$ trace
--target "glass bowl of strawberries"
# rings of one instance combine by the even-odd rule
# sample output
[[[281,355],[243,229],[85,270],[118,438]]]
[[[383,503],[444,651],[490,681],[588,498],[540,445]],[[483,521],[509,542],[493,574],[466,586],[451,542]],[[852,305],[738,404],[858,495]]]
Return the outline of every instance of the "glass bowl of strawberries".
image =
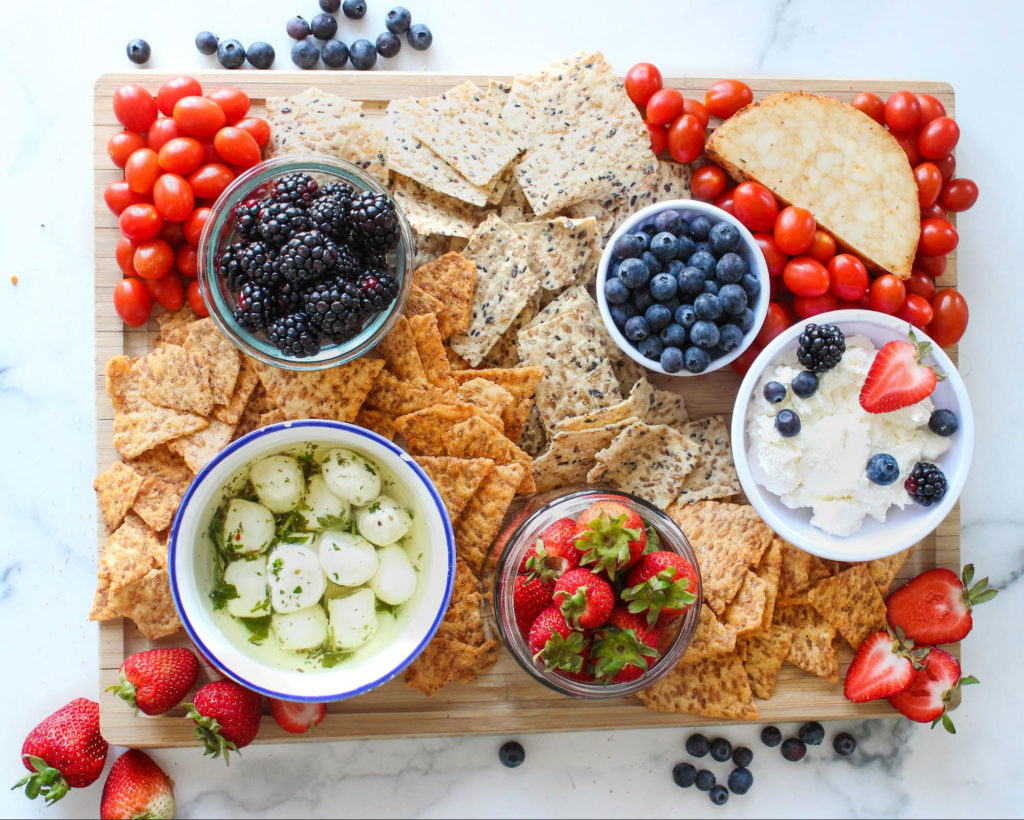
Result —
[[[697,626],[701,596],[701,580],[695,555],[683,532],[664,512],[640,497],[622,492],[591,488],[574,492],[553,492],[536,496],[508,523],[494,545],[485,566],[485,587],[498,633],[517,662],[540,683],[569,696],[600,699],[632,694],[654,683],[672,669],[689,646]]]

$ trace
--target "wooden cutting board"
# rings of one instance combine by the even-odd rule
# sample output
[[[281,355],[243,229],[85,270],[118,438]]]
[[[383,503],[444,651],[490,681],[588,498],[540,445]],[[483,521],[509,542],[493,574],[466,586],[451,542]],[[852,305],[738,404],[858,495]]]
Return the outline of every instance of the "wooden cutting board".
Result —
[[[329,705],[327,718],[310,737],[285,734],[270,718],[263,721],[258,742],[484,733],[503,734],[549,731],[701,725],[723,722],[694,715],[670,715],[648,711],[633,697],[591,703],[563,697],[534,682],[503,649],[497,663],[471,684],[452,684],[430,698],[396,680],[358,698]],[[154,92],[170,74],[141,70],[102,76],[95,85],[94,118],[95,265],[97,474],[119,458],[112,447],[112,408],[103,387],[106,360],[117,354],[141,355],[150,349],[156,330],[154,321],[142,329],[126,328],[112,306],[112,288],[123,277],[113,255],[118,236],[117,221],[103,203],[104,187],[123,176],[106,155],[109,136],[121,129],[112,112],[112,94],[119,85],[134,81]],[[194,73],[205,88],[235,84],[251,96],[253,113],[262,114],[266,97],[291,95],[313,86],[362,102],[369,117],[380,117],[389,99],[437,94],[468,79],[482,85],[497,77],[416,72],[294,71],[210,71]],[[139,748],[179,746],[194,743],[193,726],[180,707],[160,718],[135,717],[126,703],[102,690],[117,681],[119,665],[128,654],[155,646],[190,645],[183,634],[156,642],[147,641],[130,621],[100,623],[100,677],[101,729],[110,743]],[[854,706],[843,698],[841,685],[831,685],[786,663],[772,699],[758,702],[761,722],[850,719],[894,714],[885,701]],[[935,95],[954,116],[954,93],[950,85],[932,82],[823,79],[746,78],[756,99],[775,92],[800,89],[848,100],[858,91],[873,91],[884,97],[902,88]],[[694,418],[714,413],[729,415],[740,379],[728,369],[695,379],[675,380],[665,377],[654,380],[665,389],[685,389],[687,405]],[[936,531],[919,545],[900,577],[905,579],[933,566],[960,568],[960,527],[958,506]],[[700,100],[714,78],[666,78],[666,84]],[[938,285],[953,286],[957,281],[954,255]],[[220,676],[204,661],[197,686]],[[852,653],[846,648],[841,653],[841,674],[845,675]],[[97,511],[99,545],[107,534]]]

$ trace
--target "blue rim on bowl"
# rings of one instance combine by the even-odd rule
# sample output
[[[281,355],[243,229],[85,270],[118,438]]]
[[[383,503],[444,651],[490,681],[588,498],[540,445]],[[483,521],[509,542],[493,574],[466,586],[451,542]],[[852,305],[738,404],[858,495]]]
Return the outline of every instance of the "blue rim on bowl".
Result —
[[[372,349],[391,328],[400,316],[411,285],[411,270],[415,253],[415,245],[411,229],[399,205],[379,181],[352,163],[319,154],[286,154],[262,162],[239,175],[219,196],[203,229],[198,246],[198,279],[201,293],[213,319],[221,331],[244,353],[257,360],[280,368],[309,371],[325,369],[352,361]],[[234,299],[216,271],[217,258],[232,228],[230,222],[236,206],[282,174],[297,172],[330,177],[350,184],[357,189],[386,195],[395,208],[400,228],[400,239],[394,252],[395,262],[394,274],[399,283],[399,293],[390,308],[374,317],[356,337],[342,344],[327,345],[315,356],[304,358],[286,357],[274,346],[239,325],[233,315]]]
[[[203,656],[222,673],[243,686],[269,697],[298,702],[323,702],[347,699],[367,692],[387,682],[403,671],[422,651],[435,635],[447,610],[453,590],[456,559],[454,532],[443,499],[431,480],[411,456],[392,442],[367,429],[343,422],[309,419],[283,422],[258,429],[231,443],[214,457],[195,477],[180,504],[170,530],[168,560],[172,598],[186,632]],[[425,634],[400,663],[389,668],[388,672],[353,689],[334,693],[317,692],[311,695],[276,690],[244,677],[224,663],[201,635],[183,605],[180,571],[192,571],[191,565],[185,566],[186,559],[192,556],[191,545],[183,548],[180,543],[182,523],[188,513],[191,501],[202,483],[231,455],[269,435],[290,429],[326,429],[348,433],[363,438],[388,451],[410,468],[425,487],[444,527],[447,567],[443,596],[438,610]],[[322,674],[316,673],[302,676],[305,681],[321,678],[343,669],[337,667]]]
[[[598,267],[596,285],[598,307],[605,326],[620,349],[634,361],[652,371],[675,377],[701,376],[719,369],[735,360],[750,347],[766,317],[769,299],[770,279],[766,262],[752,234],[738,219],[714,205],[696,200],[667,200],[650,205],[633,214],[614,232],[604,247]],[[643,356],[622,333],[612,319],[604,291],[604,287],[613,256],[612,249],[617,239],[624,234],[635,232],[641,223],[648,221],[661,212],[670,209],[676,210],[685,215],[705,215],[715,223],[725,221],[737,228],[741,237],[742,256],[752,272],[756,273],[761,288],[754,314],[754,325],[744,335],[741,343],[735,350],[711,360],[707,369],[697,374],[684,369],[675,373],[669,373],[658,363]]]

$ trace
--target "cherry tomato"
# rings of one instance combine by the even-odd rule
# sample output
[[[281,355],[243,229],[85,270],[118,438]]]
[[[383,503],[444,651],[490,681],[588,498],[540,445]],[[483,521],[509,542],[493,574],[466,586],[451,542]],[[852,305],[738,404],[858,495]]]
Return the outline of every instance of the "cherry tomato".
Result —
[[[168,173],[162,175],[154,185],[153,194],[154,203],[158,210],[165,219],[174,222],[183,222],[192,213],[194,206],[194,194],[188,183],[181,175]]]
[[[869,279],[867,270],[863,262],[857,257],[851,254],[842,253],[835,256],[828,262],[827,267],[829,274],[831,291],[837,298],[848,301],[857,301],[868,289]]]
[[[705,137],[705,129],[693,115],[683,114],[674,121],[668,132],[668,148],[670,156],[676,161],[682,163],[688,163],[693,161],[703,153]]]
[[[727,188],[720,196],[712,202],[717,207],[735,217],[734,196],[735,188]]]
[[[175,105],[179,99],[189,96],[202,96],[203,92],[201,85],[194,77],[179,75],[164,82],[159,88],[156,96],[157,104],[161,112],[168,117],[172,116]]]
[[[920,123],[922,126],[935,119],[946,115],[946,111],[941,101],[929,94],[916,94],[917,99],[920,107]]]
[[[890,130],[896,132],[907,132],[915,130],[920,125],[921,113],[920,103],[915,95],[908,91],[898,91],[891,95],[886,101],[884,110],[886,123]]]
[[[770,278],[770,301],[782,304],[783,303],[791,300],[793,295],[786,287],[781,275],[779,276]]]
[[[742,377],[745,375],[762,350],[760,346],[754,343],[733,360],[730,365],[735,372]]]
[[[938,292],[931,302],[934,313],[934,317],[926,329],[929,336],[942,347],[947,347],[955,344],[959,341],[966,329],[969,317],[968,307],[965,299],[958,291],[952,288],[947,288]]]
[[[751,88],[745,83],[735,80],[721,80],[711,85],[705,95],[704,104],[710,114],[720,118],[725,119],[752,102],[753,96]]]
[[[221,107],[225,114],[227,124],[233,125],[246,116],[250,107],[250,100],[247,94],[237,87],[225,86],[210,92],[205,96]]]
[[[202,231],[211,213],[210,207],[197,207],[185,221],[184,226],[184,232],[185,240],[194,247],[198,246]]]
[[[217,152],[222,159],[231,164],[243,168],[248,168],[260,162],[261,158],[260,148],[253,137],[241,129],[231,126],[226,126],[218,131],[214,138],[214,145]]]
[[[912,167],[916,167],[921,162],[922,158],[918,146],[918,138],[916,133],[912,132],[898,133],[892,133],[893,137],[903,150],[907,156],[909,162]]]
[[[815,231],[814,239],[804,255],[808,256],[824,265],[828,263],[836,254],[837,250],[837,245],[833,236],[820,228]]]
[[[945,255],[955,250],[958,244],[958,234],[954,226],[945,219],[937,218],[930,218],[922,221],[918,249],[925,254],[932,255]]]
[[[700,101],[690,98],[684,98],[683,113],[696,117],[703,127],[707,129],[710,119],[710,115],[706,107]]]
[[[168,242],[158,237],[138,244],[133,257],[133,263],[138,275],[144,279],[157,279],[164,276],[172,269],[175,259],[175,253]]]
[[[181,274],[189,278],[196,278],[198,271],[198,253],[196,247],[186,243],[178,247],[176,255],[176,267]]]
[[[816,315],[838,309],[839,302],[835,295],[829,291],[821,295],[812,297],[802,296],[794,296],[793,303],[794,311],[799,318],[806,319]]]
[[[876,279],[870,286],[869,295],[869,302],[871,309],[881,313],[894,314],[898,312],[905,301],[906,291],[903,282],[891,274],[884,274]]]
[[[948,215],[947,209],[942,206],[941,202],[935,202],[928,206],[920,208],[920,219],[922,220],[930,218],[941,218],[946,219]]]
[[[656,155],[660,155],[666,151],[668,146],[668,129],[666,126],[654,125],[646,121],[645,122],[649,135],[652,152]]]
[[[802,255],[811,245],[817,227],[815,218],[808,210],[795,206],[788,206],[779,213],[774,224],[774,236],[776,244],[781,251],[792,256]]]
[[[763,348],[773,339],[783,332],[790,324],[788,315],[782,306],[773,300],[768,306],[765,319],[755,339],[755,343]]]
[[[954,176],[956,167],[956,160],[954,155],[950,154],[941,158],[932,160],[934,164],[938,167],[944,183],[948,183]]]
[[[109,210],[115,215],[119,216],[129,205],[147,202],[147,196],[132,191],[127,181],[119,180],[108,185],[104,192],[104,200]]]
[[[205,317],[209,315],[209,311],[204,301],[199,287],[199,283],[197,279],[193,279],[188,284],[186,292],[186,296],[189,304],[194,313],[200,317]]]
[[[235,176],[234,172],[225,165],[218,163],[210,163],[202,166],[188,176],[188,181],[196,197],[207,199],[215,199],[228,186]]]
[[[169,310],[175,310],[183,306],[185,301],[185,288],[178,272],[173,269],[162,278],[145,280],[145,284],[153,299],[160,305]]]
[[[938,168],[932,162],[923,162],[915,167],[913,172],[917,183],[919,194],[919,204],[921,208],[926,208],[936,202],[942,189],[942,179]]]
[[[908,293],[903,305],[896,315],[900,319],[909,323],[922,330],[932,321],[934,312],[930,302],[922,296],[912,293]]]
[[[113,291],[113,299],[116,312],[124,323],[132,327],[138,327],[144,324],[149,318],[152,307],[152,301],[151,296],[142,279],[134,277],[124,279],[116,284]]]
[[[645,107],[653,94],[662,88],[663,84],[662,76],[658,68],[650,63],[640,62],[630,68],[625,77],[625,88],[630,99],[639,107]]]
[[[754,237],[765,259],[768,268],[769,274],[772,278],[780,277],[788,260],[788,255],[781,251],[776,243],[773,234],[765,233],[755,233]]]
[[[825,294],[829,289],[830,283],[828,269],[816,260],[806,256],[801,256],[791,259],[786,265],[783,272],[783,280],[786,286],[795,296],[816,297]]]
[[[165,221],[158,237],[165,240],[174,247],[178,246],[185,242],[184,233],[184,222],[173,222]]]
[[[934,278],[937,278],[943,274],[947,265],[947,259],[945,255],[931,255],[925,254],[919,250],[916,255],[912,266]]]
[[[205,138],[212,137],[225,123],[226,119],[224,111],[219,104],[208,98],[199,96],[187,96],[178,100],[174,107],[173,118],[183,133],[198,138]]]
[[[937,159],[942,158],[951,153],[959,140],[960,130],[956,122],[950,117],[942,116],[931,121],[922,128],[918,137],[918,147],[922,156],[931,159]]]
[[[158,161],[162,169],[167,172],[183,175],[189,174],[202,164],[205,152],[202,145],[192,137],[177,137],[165,143],[158,153]]]
[[[711,163],[701,167],[692,173],[690,183],[691,194],[694,198],[704,201],[713,201],[725,191],[728,181],[725,171],[717,165]]]
[[[115,90],[112,101],[115,117],[128,130],[142,133],[146,132],[157,116],[157,102],[149,92],[138,84],[130,83],[121,86]]]
[[[258,146],[262,149],[269,141],[271,134],[270,127],[266,120],[258,117],[245,117],[236,124],[237,127],[251,135],[256,141]]]
[[[877,95],[871,92],[861,92],[856,94],[851,102],[851,106],[859,110],[881,125],[885,125],[885,102]]]
[[[930,301],[934,297],[936,290],[934,279],[930,275],[923,271],[916,268],[912,270],[910,278],[904,283],[908,294],[915,294],[924,298]]]
[[[115,258],[120,269],[125,276],[137,276],[138,274],[134,266],[134,254],[137,247],[136,243],[126,237],[120,236],[115,248]]]
[[[682,93],[676,89],[670,88],[662,88],[654,93],[647,102],[646,109],[646,120],[655,125],[667,125],[678,119],[683,113],[684,99]]]
[[[202,147],[204,152],[202,163],[203,165],[223,162],[217,153],[212,140],[202,143]]]
[[[141,194],[148,194],[152,191],[154,184],[161,173],[156,152],[149,148],[142,148],[133,153],[126,163],[124,171],[126,181],[133,192]]]
[[[778,203],[771,191],[759,183],[747,181],[740,184],[736,187],[734,194],[734,205],[737,217],[746,227],[753,231],[772,231],[779,212]]]
[[[124,168],[129,157],[137,150],[146,146],[146,139],[143,135],[130,131],[121,131],[111,136],[107,145],[108,155],[117,167]]]
[[[155,151],[159,151],[164,144],[173,139],[182,135],[176,122],[171,117],[159,117],[152,125],[146,135],[146,143],[149,148]]]
[[[961,212],[969,209],[976,203],[978,196],[978,185],[968,178],[956,178],[946,184],[941,193],[941,203],[946,209],[956,212]]]
[[[139,243],[155,238],[163,226],[163,219],[154,205],[147,203],[131,204],[123,210],[119,217],[119,227],[122,234],[132,240]]]

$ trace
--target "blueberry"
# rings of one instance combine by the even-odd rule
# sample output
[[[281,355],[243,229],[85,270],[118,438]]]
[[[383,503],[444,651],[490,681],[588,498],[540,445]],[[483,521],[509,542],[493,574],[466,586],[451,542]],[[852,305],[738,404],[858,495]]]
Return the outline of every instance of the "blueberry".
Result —
[[[690,339],[692,344],[705,350],[709,350],[713,348],[719,343],[720,337],[720,331],[717,325],[710,321],[704,320],[698,320],[690,330]]]
[[[677,786],[684,788],[692,787],[696,779],[697,770],[691,763],[679,762],[673,767],[672,774],[673,779]]]
[[[675,322],[673,322],[661,330],[659,337],[666,346],[672,346],[680,348],[685,347],[687,339],[687,331],[683,326]]]
[[[708,238],[711,244],[713,252],[720,257],[724,254],[737,250],[740,245],[741,238],[738,229],[730,223],[722,221],[714,225],[709,232]]]
[[[662,302],[672,313],[674,317],[675,310],[681,305],[681,301],[678,297],[674,297],[669,299]]]
[[[319,0],[319,6],[324,12],[335,13],[340,9],[341,4],[341,0]]]
[[[685,746],[687,753],[694,757],[700,758],[708,754],[710,747],[710,743],[704,734],[696,733],[689,736],[685,742]]]
[[[664,304],[656,303],[650,306],[645,312],[645,317],[651,332],[657,332],[668,326],[672,319],[672,313]]]
[[[407,33],[407,39],[411,47],[416,50],[426,50],[432,45],[432,34],[427,26],[422,24],[417,24],[410,27]]]
[[[645,263],[652,274],[662,270],[662,262],[651,250],[646,250],[641,253],[641,258]]]
[[[819,379],[813,372],[805,370],[797,374],[792,381],[792,387],[794,394],[801,398],[808,398],[814,394],[817,390],[819,385]]]
[[[635,258],[625,258],[619,266],[618,271],[618,276],[627,287],[634,290],[641,288],[647,285],[650,279],[650,271],[647,265],[643,260]]]
[[[389,10],[386,15],[385,21],[385,25],[388,31],[396,35],[404,34],[409,30],[411,23],[411,13],[404,7],[398,6]]]
[[[348,60],[350,55],[348,46],[343,41],[331,39],[325,43],[322,50],[322,58],[325,65],[330,68],[341,68]]]
[[[641,227],[640,231],[644,233],[649,237],[653,237],[658,231],[653,222],[651,222]]]
[[[731,792],[740,795],[747,793],[752,785],[753,779],[751,772],[745,766],[741,766],[731,772],[728,779],[728,787]]]
[[[695,241],[702,241],[707,239],[712,225],[711,221],[707,216],[699,215],[690,221],[691,235]]]
[[[777,404],[784,400],[787,391],[784,385],[777,381],[770,381],[765,384],[762,392],[766,401],[773,404]]]
[[[722,304],[719,296],[712,293],[705,292],[697,296],[693,303],[695,313],[698,319],[712,321],[718,319],[722,314]]]
[[[292,46],[291,53],[291,61],[298,67],[302,69],[312,69],[316,64],[320,56],[319,51],[312,43],[307,40],[299,40]]]
[[[880,486],[888,486],[898,480],[900,473],[898,462],[891,454],[880,453],[872,456],[867,463],[866,474],[869,480]]]
[[[711,246],[710,242],[706,240],[695,241],[695,251],[702,251],[706,252],[710,254],[714,257]]]
[[[695,779],[695,783],[698,789],[702,791],[708,791],[713,788],[716,782],[714,774],[708,770],[702,769],[697,772]]]
[[[739,326],[744,335],[754,327],[755,319],[755,314],[749,307],[740,314]]]
[[[759,279],[753,274],[748,272],[744,274],[740,281],[741,286],[751,301],[755,301],[761,290],[761,284]]]
[[[254,68],[263,70],[270,69],[274,62],[276,54],[273,46],[266,42],[262,41],[258,41],[251,44],[246,52],[246,58]]]
[[[709,792],[709,798],[714,805],[724,805],[729,799],[729,790],[724,786],[717,784],[712,787]]]
[[[377,57],[376,46],[365,39],[358,39],[350,45],[350,60],[353,67],[358,70],[367,70],[371,68],[375,65]]]
[[[710,356],[707,351],[692,345],[686,349],[684,356],[684,365],[689,372],[696,373],[700,373],[707,369],[710,363]]]
[[[663,302],[674,297],[678,289],[677,279],[669,273],[657,273],[650,281],[649,286],[652,296],[659,301]]]
[[[952,436],[958,429],[959,424],[957,416],[952,410],[946,409],[937,409],[932,412],[928,424],[930,430],[937,435],[944,437]]]
[[[232,39],[220,41],[218,46],[217,55],[218,61],[224,68],[231,69],[236,69],[240,67],[244,64],[246,57],[245,49],[239,41]]]
[[[129,41],[126,48],[126,52],[129,60],[133,63],[138,65],[145,64],[150,59],[151,53],[151,47],[145,40],[137,38]]]
[[[803,724],[800,728],[798,734],[801,741],[808,745],[820,745],[825,737],[825,730],[821,723],[815,721]]]
[[[676,258],[682,261],[688,260],[696,250],[696,245],[692,238],[684,235],[677,236],[677,251]],[[684,222],[684,225],[689,224]]]
[[[639,241],[635,235],[631,234],[624,234],[616,239],[612,249],[614,256],[621,260],[639,257],[642,251]]]
[[[684,363],[684,356],[682,350],[676,346],[666,346],[662,352],[660,359],[660,364],[666,373],[676,373],[683,369]]]
[[[780,745],[782,738],[781,731],[776,727],[772,725],[764,727],[761,732],[760,737],[763,744],[769,747],[774,747]]]
[[[703,292],[717,296],[719,292],[719,287],[717,283],[712,279],[706,279],[704,285]]]
[[[738,254],[728,252],[721,257],[716,264],[716,274],[723,282],[734,283],[739,283],[747,270],[746,264]]]
[[[850,755],[856,750],[856,740],[852,735],[846,732],[842,732],[835,736],[833,743],[833,748],[839,755],[846,756]]]
[[[678,234],[683,221],[679,212],[673,209],[667,209],[657,214],[654,220],[654,224],[658,232],[668,232],[674,235]]]
[[[525,751],[522,745],[516,741],[508,741],[499,748],[499,759],[502,765],[511,768],[517,767],[523,763],[525,759]]]
[[[635,308],[641,313],[645,313],[650,306],[656,303],[656,301],[647,288],[644,288],[633,291],[632,302]]]
[[[650,235],[641,230],[634,234],[633,234],[640,246],[640,252],[649,250],[650,244]]]
[[[638,315],[636,308],[629,302],[619,305],[613,304],[609,306],[609,311],[616,326],[622,328],[627,320],[632,317]]]
[[[673,276],[678,281],[680,276],[685,269],[685,266],[683,262],[677,259],[672,259],[665,267],[665,272]]]
[[[685,267],[677,278],[679,292],[686,296],[692,297],[703,292],[705,278],[702,270],[695,267]]]
[[[673,233],[665,231],[655,234],[651,240],[651,251],[662,263],[666,263],[675,258],[678,246],[676,238]]]
[[[296,16],[289,19],[286,25],[286,31],[289,37],[296,40],[301,40],[310,35],[311,31],[309,23],[302,16]]]
[[[775,420],[775,426],[780,435],[787,438],[796,436],[801,431],[801,424],[800,419],[797,413],[790,409],[784,409],[777,414]]]
[[[314,16],[310,22],[310,28],[313,36],[320,40],[324,41],[332,39],[337,32],[338,28],[338,23],[333,15],[326,13],[319,13]]]
[[[605,296],[608,302],[613,305],[622,305],[629,301],[630,295],[630,291],[619,277],[608,277],[605,283]]]
[[[665,347],[657,336],[649,336],[637,343],[637,348],[644,357],[655,361],[659,361]]]
[[[734,284],[725,284],[720,287],[718,296],[724,313],[731,315],[736,315],[741,314],[748,307],[748,301],[747,294],[740,285]]]
[[[647,320],[643,315],[630,318],[625,324],[624,329],[624,335],[629,339],[633,341],[639,341],[648,337],[650,333],[650,329]]]
[[[689,221],[682,217],[679,227],[675,232],[678,238],[686,237],[687,238],[692,238],[692,229]]]
[[[693,326],[697,319],[693,306],[688,304],[684,304],[677,308],[674,314],[675,322],[687,330]]]
[[[742,342],[744,334],[736,324],[732,323],[725,323],[719,327],[720,335],[719,346],[723,353],[729,353],[738,348]]]
[[[807,750],[804,742],[796,738],[788,738],[782,743],[781,750],[782,756],[787,760],[793,762],[801,760],[805,755]]]
[[[733,762],[737,767],[744,768],[748,768],[753,759],[753,753],[751,749],[744,746],[735,748],[732,756]]]
[[[217,52],[218,38],[212,32],[206,31],[202,31],[195,37],[195,44],[198,51],[205,55],[211,55]]]
[[[712,758],[717,761],[722,762],[729,759],[732,754],[732,744],[726,739],[720,737],[712,740],[710,744],[710,753]]]
[[[714,256],[705,250],[696,250],[687,260],[687,265],[691,267],[695,267],[701,270],[706,278],[715,275],[716,260]]]
[[[350,19],[361,19],[366,14],[367,8],[365,0],[344,0],[342,6],[342,10],[345,16]]]

